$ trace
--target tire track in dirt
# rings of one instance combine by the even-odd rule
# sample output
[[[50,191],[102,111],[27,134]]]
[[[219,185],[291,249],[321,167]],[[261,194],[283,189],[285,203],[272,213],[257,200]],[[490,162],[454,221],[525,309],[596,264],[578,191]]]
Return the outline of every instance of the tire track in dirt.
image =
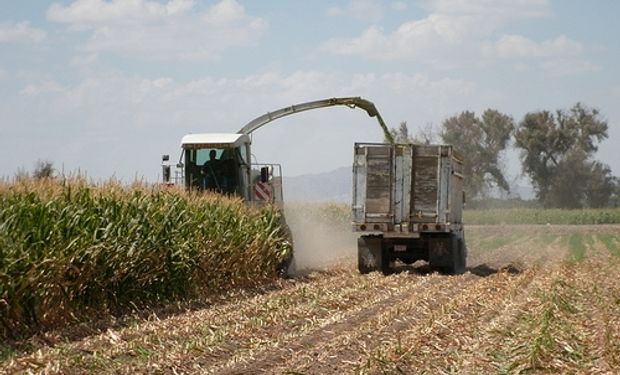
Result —
[[[574,292],[573,296],[574,316],[570,323],[578,333],[575,336],[584,353],[583,359],[592,359],[582,361],[579,365],[581,370],[586,373],[620,373],[620,286],[616,280],[620,280],[620,257],[611,252],[597,235],[588,245],[589,256],[582,262],[571,270],[569,283]],[[616,244],[616,249],[620,249],[620,244]]]
[[[134,363],[136,371],[145,365],[136,351],[152,350],[153,354],[147,364],[162,362],[173,368],[183,368],[186,358],[198,358],[206,367],[237,354],[242,348],[272,337],[274,331],[287,331],[299,329],[296,323],[291,321],[291,317],[297,317],[300,324],[312,326],[325,315],[357,306],[362,300],[356,301],[350,298],[370,289],[389,291],[399,286],[396,281],[375,275],[361,280],[357,274],[348,270],[335,272],[332,278],[329,273],[315,274],[308,283],[308,277],[294,282],[289,282],[281,289],[245,299],[241,296],[227,303],[216,305],[210,308],[170,317],[163,320],[155,319],[145,322],[135,329],[130,328],[122,329],[117,332],[111,331],[75,343],[66,349],[82,354],[87,353],[86,358],[78,365],[83,366],[91,362],[109,362],[114,369],[114,363],[121,361],[126,365]],[[20,359],[25,367],[32,365],[38,368],[43,362],[45,368],[52,368],[56,366],[53,360],[47,361],[43,353]],[[253,320],[262,314],[268,314],[268,325],[261,322],[253,328]],[[202,340],[202,347],[197,350],[191,348],[192,341]],[[101,356],[98,352],[107,353],[107,358]]]
[[[318,363],[325,359],[325,355],[342,355],[342,361],[348,361],[347,355],[355,352],[362,347],[364,342],[370,341],[377,328],[398,323],[401,315],[414,309],[431,310],[435,307],[424,303],[429,300],[431,295],[439,289],[447,291],[449,295],[476,281],[477,277],[470,274],[459,277],[448,277],[436,275],[426,276],[426,282],[411,285],[402,293],[389,296],[374,304],[369,304],[362,310],[342,320],[321,328],[305,336],[300,337],[285,347],[266,351],[255,357],[250,361],[228,368],[219,373],[226,374],[253,373],[282,373],[292,368],[300,369],[301,363]],[[315,373],[331,373],[331,369],[327,368]],[[344,349],[340,352],[335,353],[334,349]],[[441,303],[439,299],[433,305]],[[403,301],[409,302],[403,305]]]
[[[528,287],[536,273],[536,269],[530,269],[519,275],[503,273],[495,274],[472,285],[433,313],[424,316],[415,324],[410,326],[397,337],[387,337],[378,351],[375,347],[375,353],[369,352],[355,364],[339,369],[339,372],[376,372],[401,370],[405,372],[428,373],[457,372],[459,358],[458,353],[459,348],[471,345],[472,338],[477,336],[480,325],[485,325],[498,314],[497,307],[508,304],[516,293]]]
[[[516,297],[527,295],[527,291],[533,288],[532,284],[540,268],[536,266],[525,270],[521,275],[511,275],[507,273],[496,274],[466,288],[448,302],[435,309],[435,314],[418,316],[405,330],[386,330],[385,335],[374,338],[376,342],[382,342],[384,344],[376,345],[357,361],[333,370],[337,372],[363,372],[367,370],[382,371],[386,369],[380,366],[381,359],[375,354],[379,351],[396,357],[395,362],[405,366],[400,369],[413,369],[417,372],[425,369],[432,373],[455,369],[459,362],[446,354],[457,353],[460,347],[469,346],[474,337],[479,337],[481,327],[486,327],[488,323],[502,314],[498,309],[513,304]],[[512,256],[518,256],[520,251],[531,248],[531,239],[519,241],[519,250],[510,252]],[[416,358],[416,365],[408,366],[408,360],[402,360],[410,356]],[[307,373],[320,373],[322,370],[314,371],[314,367]],[[387,369],[396,372],[395,366]],[[398,338],[399,331],[405,336]],[[437,366],[428,366],[428,364],[442,364]],[[399,353],[408,348],[399,358]]]
[[[317,288],[317,293],[327,295],[334,294],[334,304],[322,307],[319,310],[308,308],[307,304],[302,302],[289,311],[283,312],[284,316],[293,316],[294,320],[304,322],[300,325],[291,324],[291,320],[283,320],[277,324],[267,324],[249,337],[246,333],[235,341],[230,336],[228,348],[233,348],[210,358],[203,356],[194,356],[192,361],[201,367],[201,372],[216,372],[221,368],[253,357],[258,353],[285,345],[325,326],[335,324],[351,315],[362,313],[367,306],[375,304],[381,304],[383,300],[405,292],[407,285],[392,278],[385,278],[379,275],[371,275],[360,280],[359,274],[347,279],[347,284],[353,284],[349,287],[343,288],[336,283],[322,288]],[[425,278],[415,275],[408,277],[415,284],[427,282]],[[222,317],[226,319],[234,319],[234,317]],[[403,274],[401,278],[407,277]]]
[[[416,372],[443,373],[447,372],[463,374],[541,372],[548,373],[615,373],[619,368],[608,365],[614,362],[618,351],[612,350],[614,338],[609,339],[612,343],[595,344],[592,353],[585,355],[590,349],[589,338],[597,337],[602,332],[615,332],[618,326],[608,322],[613,313],[599,313],[614,305],[612,295],[605,298],[593,298],[598,286],[609,285],[611,272],[596,272],[600,265],[596,259],[579,262],[562,260],[567,251],[555,241],[547,253],[555,253],[555,262],[540,264],[526,271],[531,273],[531,283],[519,282],[507,292],[508,298],[488,294],[488,309],[461,309],[468,319],[456,326],[439,321],[440,329],[433,329],[434,337],[441,334],[441,326],[449,327],[444,338],[437,340],[430,339],[410,355],[394,360],[392,364],[407,373],[414,368]],[[592,324],[588,333],[577,326]],[[587,245],[589,251],[596,252],[596,247]],[[595,362],[588,362],[587,358],[594,358]],[[614,309],[617,316],[620,307]]]
[[[460,354],[454,364],[463,374],[473,374],[502,372],[506,370],[497,364],[498,358],[497,348],[505,346],[506,338],[511,336],[513,328],[531,304],[537,292],[548,289],[551,284],[557,280],[562,273],[561,262],[567,250],[560,246],[560,238],[556,238],[539,252],[537,257],[530,252],[526,257],[530,263],[535,263],[536,265],[527,270],[531,275],[531,282],[521,288],[512,289],[509,299],[505,299],[493,309],[489,310],[490,316],[483,316],[470,323],[465,331],[458,332],[463,342],[468,344],[454,348]],[[519,250],[527,252],[528,248],[524,248]]]

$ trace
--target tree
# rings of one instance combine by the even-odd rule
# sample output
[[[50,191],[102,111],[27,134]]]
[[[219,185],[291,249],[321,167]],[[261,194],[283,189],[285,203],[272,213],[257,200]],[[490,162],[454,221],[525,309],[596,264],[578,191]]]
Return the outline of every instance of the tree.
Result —
[[[38,160],[36,164],[35,168],[33,172],[33,177],[36,179],[40,179],[53,177],[54,167],[53,169],[53,164],[51,161],[45,160]]]
[[[507,146],[515,124],[511,117],[492,109],[487,109],[478,119],[474,112],[466,111],[457,116],[450,117],[442,123],[440,135],[444,143],[454,145],[464,158],[465,190],[470,197],[477,198],[486,195],[490,187],[497,186],[505,191],[509,191],[509,185],[502,171],[501,164],[502,153]]]
[[[615,181],[608,166],[592,159],[593,154],[597,151],[599,143],[607,137],[607,122],[602,119],[598,110],[578,103],[568,110],[558,110],[555,115],[548,111],[540,111],[526,114],[515,132],[515,144],[521,151],[521,158],[523,170],[531,179],[540,202],[547,207],[600,207],[606,205],[613,193]]]
[[[619,184],[618,178],[611,175],[611,170],[608,166],[597,161],[590,162],[590,170],[589,177],[586,181],[586,188],[584,194],[585,202],[588,207],[596,208],[605,207],[611,205],[613,201],[614,195],[616,195]]]
[[[436,133],[433,126],[430,122],[422,128],[418,130],[417,135],[411,135],[409,131],[408,126],[406,121],[402,121],[397,129],[395,128],[390,129],[390,133],[396,143],[405,144],[430,144],[434,142],[436,137]]]
[[[416,143],[414,137],[410,136],[408,126],[406,121],[402,121],[397,129],[393,128],[389,130],[393,138],[395,143],[399,144],[403,144]]]

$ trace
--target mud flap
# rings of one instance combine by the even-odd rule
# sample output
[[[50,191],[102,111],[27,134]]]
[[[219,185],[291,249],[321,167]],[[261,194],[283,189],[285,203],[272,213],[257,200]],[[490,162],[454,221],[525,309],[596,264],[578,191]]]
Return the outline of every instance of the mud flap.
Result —
[[[429,241],[429,262],[432,268],[448,274],[462,274],[465,270],[465,252],[464,241],[456,236],[452,235],[451,236],[430,238]]]
[[[381,237],[375,236],[363,236],[358,239],[358,269],[361,274],[364,274],[378,270],[382,268],[382,241]]]

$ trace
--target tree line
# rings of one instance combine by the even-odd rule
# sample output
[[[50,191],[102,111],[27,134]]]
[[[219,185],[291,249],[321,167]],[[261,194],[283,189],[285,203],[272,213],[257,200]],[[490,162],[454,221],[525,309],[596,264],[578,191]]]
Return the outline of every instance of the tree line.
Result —
[[[508,147],[513,146],[519,151],[522,171],[531,181],[537,200],[543,207],[568,208],[594,208],[620,205],[620,179],[612,175],[610,166],[594,158],[600,143],[608,137],[608,123],[597,109],[578,103],[568,109],[561,109],[554,112],[545,110],[527,113],[518,124],[511,116],[492,109],[487,109],[479,117],[473,111],[464,111],[443,121],[437,131],[428,124],[415,135],[411,135],[406,122],[401,122],[399,127],[390,130],[397,143],[431,143],[439,139],[444,143],[453,145],[464,155],[465,190],[470,199],[481,200],[488,198],[494,189],[510,194],[510,185],[507,180],[502,161]]]

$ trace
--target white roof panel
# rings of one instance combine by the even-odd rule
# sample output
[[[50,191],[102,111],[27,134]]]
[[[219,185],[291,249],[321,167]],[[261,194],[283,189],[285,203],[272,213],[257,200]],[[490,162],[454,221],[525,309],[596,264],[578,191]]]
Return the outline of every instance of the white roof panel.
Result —
[[[197,134],[189,134],[184,136],[181,141],[181,147],[186,148],[195,148],[204,145],[214,145],[214,147],[237,147],[246,143],[250,143],[249,135],[233,133],[199,133]]]

